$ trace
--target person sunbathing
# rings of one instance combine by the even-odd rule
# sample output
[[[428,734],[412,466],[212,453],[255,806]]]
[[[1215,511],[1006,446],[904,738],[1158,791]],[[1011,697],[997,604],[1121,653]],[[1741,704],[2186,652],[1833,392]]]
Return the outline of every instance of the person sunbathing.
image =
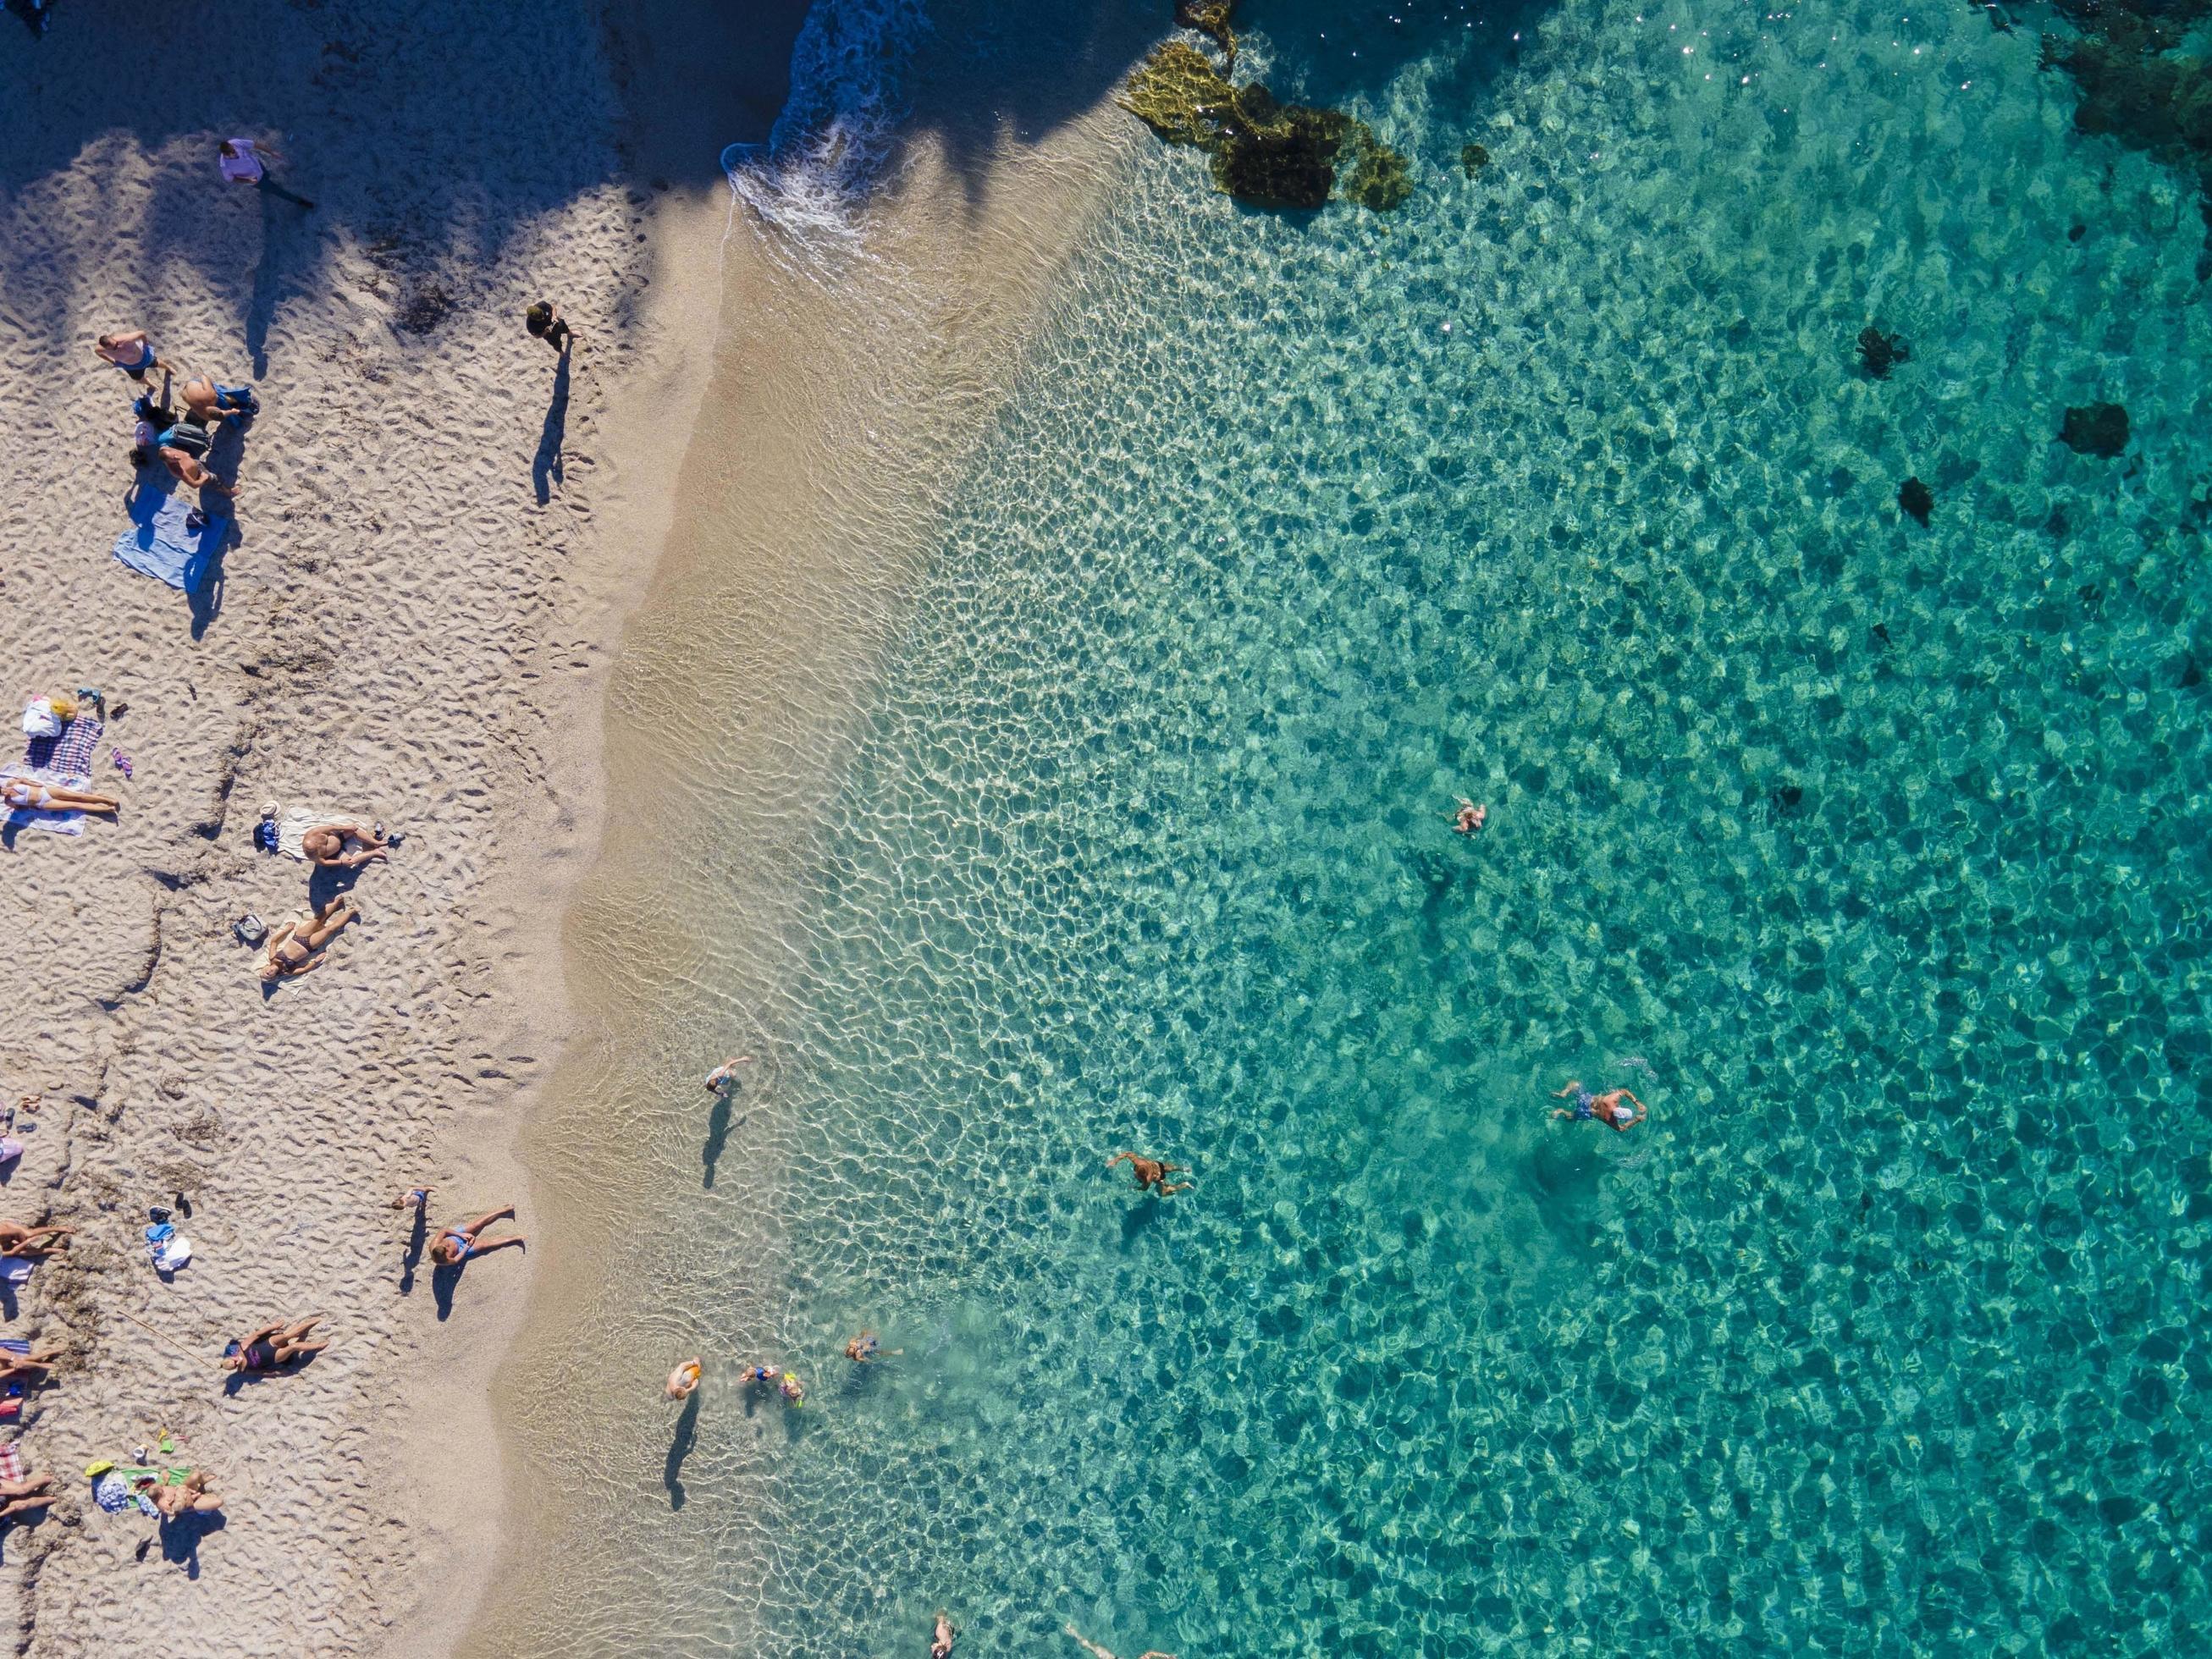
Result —
[[[313,1316],[289,1324],[278,1321],[260,1328],[244,1339],[234,1339],[226,1345],[222,1362],[224,1369],[239,1373],[267,1374],[288,1368],[331,1346],[328,1340],[309,1343],[303,1339],[325,1316]]]
[[[119,812],[119,802],[117,799],[21,776],[10,776],[0,781],[0,804],[11,810],[52,812],[82,811],[114,814]]]
[[[0,1483],[0,1499],[5,1499],[4,1505],[0,1505],[0,1522],[52,1504],[54,1496],[46,1489],[51,1486],[53,1476],[45,1475]]]
[[[157,368],[173,374],[171,365],[155,356],[145,330],[100,335],[93,348],[96,356],[142,382],[148,369]]]
[[[135,1491],[149,1496],[163,1520],[173,1520],[188,1512],[218,1512],[222,1508],[220,1498],[211,1488],[211,1479],[204,1471],[195,1471],[179,1485],[164,1484],[153,1475],[142,1476],[132,1484]]]
[[[515,1211],[511,1205],[484,1214],[463,1227],[441,1231],[428,1250],[433,1261],[444,1267],[459,1267],[472,1257],[502,1248],[526,1246],[525,1237],[519,1234],[489,1241],[480,1241],[479,1235],[493,1220],[513,1218]]]
[[[36,1260],[68,1247],[69,1237],[75,1231],[73,1227],[49,1225],[27,1228],[19,1224],[0,1220],[0,1254],[24,1255]]]
[[[224,387],[204,376],[186,382],[180,392],[191,417],[204,426],[216,420],[234,420],[259,413],[258,399],[250,386]]]
[[[302,841],[302,849],[309,861],[319,866],[352,869],[371,861],[387,858],[387,843],[375,827],[366,827],[352,821],[319,825],[307,831]],[[353,850],[349,850],[349,843],[359,843]]]
[[[325,958],[319,953],[349,922],[358,919],[359,912],[347,895],[338,895],[303,920],[283,922],[270,934],[266,959],[258,974],[265,984],[306,974],[319,965]]]
[[[0,1358],[0,1384],[21,1378],[36,1380],[36,1374],[44,1374],[62,1355],[62,1350],[51,1349],[22,1356],[9,1354]]]

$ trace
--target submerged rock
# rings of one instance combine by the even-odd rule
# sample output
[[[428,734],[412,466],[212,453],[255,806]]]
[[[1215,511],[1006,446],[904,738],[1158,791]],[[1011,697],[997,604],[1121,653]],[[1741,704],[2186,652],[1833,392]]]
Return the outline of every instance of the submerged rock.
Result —
[[[2074,79],[2080,94],[2074,123],[2082,133],[2107,135],[2124,145],[2148,153],[2195,178],[2208,230],[2212,233],[2212,64],[2174,51],[2194,24],[2212,13],[2212,0],[2166,0],[2161,5],[2128,0],[2078,0],[2058,9],[2084,30],[2077,40],[2044,36],[2040,66],[2062,68]]]
[[[1857,336],[1857,349],[1863,364],[1870,377],[1878,380],[1887,379],[1894,365],[1911,360],[1911,350],[1900,336],[1883,333],[1876,325],[1869,325]]]
[[[1911,477],[1899,487],[1898,500],[1900,509],[1923,526],[1929,526],[1936,499],[1928,485],[1916,477]]]
[[[2069,406],[2066,410],[2059,439],[2076,453],[2109,459],[2118,456],[2128,442],[2130,430],[2129,416],[2124,406],[2112,403],[2100,402],[2084,406]]]
[[[1487,166],[1491,158],[1486,148],[1480,143],[1470,143],[1462,147],[1461,160],[1463,169],[1469,178]]]
[[[1395,210],[1412,193],[1407,158],[1382,143],[1365,124],[1337,111],[1280,102],[1260,82],[1235,87],[1200,50],[1182,41],[1168,41],[1153,50],[1132,75],[1120,101],[1164,140],[1207,150],[1217,188],[1249,204],[1283,210],[1317,210],[1336,193],[1378,212]],[[1348,147],[1353,161],[1340,190],[1337,174]]]
[[[1218,46],[1233,68],[1238,42],[1231,24],[1237,0],[1177,0],[1175,14],[1177,25],[1206,35]]]

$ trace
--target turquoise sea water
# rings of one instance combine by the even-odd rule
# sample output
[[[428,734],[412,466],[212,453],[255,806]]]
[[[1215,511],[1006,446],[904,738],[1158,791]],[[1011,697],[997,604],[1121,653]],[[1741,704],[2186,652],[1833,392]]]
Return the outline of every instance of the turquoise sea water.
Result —
[[[2036,68],[2038,13],[2002,34],[1983,11],[1568,3],[1540,13],[1306,11],[1254,3],[1249,61],[1282,91],[1346,100],[1416,161],[1416,195],[1400,214],[1254,215],[1209,192],[1201,157],[1151,144],[958,500],[817,871],[794,1048],[803,1137],[781,1234],[785,1327],[747,1337],[808,1362],[811,1401],[776,1428],[768,1581],[742,1588],[780,1655],[918,1654],[942,1605],[969,1654],[1076,1654],[1063,1622],[1123,1654],[2181,1653],[2210,1641],[2203,1295],[2212,1246],[2207,1168],[2206,530],[2212,494],[2203,226],[2187,177],[2071,129],[2072,86]],[[1547,1120],[1548,1093],[1570,1078],[1632,1086],[1652,1115],[1631,1135]],[[2123,402],[2134,435],[2111,461],[2054,444],[2066,405]],[[1124,1148],[1192,1165],[1197,1190],[1163,1205],[1101,1166]],[[1913,358],[1881,384],[1858,372],[1852,341],[1869,321],[1906,337]],[[903,1353],[862,1374],[830,1356],[863,1324]],[[1915,474],[1937,497],[1926,529],[1895,505]],[[1471,842],[1448,826],[1462,793],[1492,813]]]

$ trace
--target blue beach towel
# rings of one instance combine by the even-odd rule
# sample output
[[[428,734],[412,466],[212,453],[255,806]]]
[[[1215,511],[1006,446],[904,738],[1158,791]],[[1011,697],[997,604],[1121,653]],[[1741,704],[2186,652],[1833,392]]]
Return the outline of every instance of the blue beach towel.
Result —
[[[194,506],[189,491],[163,492],[146,486],[135,492],[131,504],[132,527],[119,535],[114,545],[114,556],[131,568],[161,580],[188,594],[196,592],[229,534],[232,520],[227,516],[210,517],[199,530],[187,529],[186,520]]]

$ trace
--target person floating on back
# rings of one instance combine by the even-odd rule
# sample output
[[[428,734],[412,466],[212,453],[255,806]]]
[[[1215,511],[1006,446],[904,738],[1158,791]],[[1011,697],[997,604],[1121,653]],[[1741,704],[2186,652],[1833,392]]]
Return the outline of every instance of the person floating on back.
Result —
[[[566,354],[574,337],[573,331],[562,318],[557,307],[542,300],[532,304],[526,312],[526,327],[532,336],[542,340],[558,353]]]
[[[1626,1088],[1617,1088],[1600,1093],[1592,1093],[1577,1080],[1571,1080],[1553,1096],[1554,1099],[1572,1097],[1571,1107],[1553,1109],[1550,1115],[1553,1119],[1567,1119],[1577,1121],[1595,1119],[1621,1133],[1644,1121],[1649,1111],[1643,1103]],[[1625,1100],[1633,1106],[1622,1104]]]
[[[957,1632],[945,1610],[939,1609],[936,1614],[933,1638],[930,1650],[930,1659],[951,1659]]]
[[[1152,1189],[1164,1197],[1192,1189],[1194,1183],[1169,1184],[1165,1177],[1172,1174],[1188,1172],[1186,1167],[1167,1164],[1124,1152],[1109,1159],[1106,1166],[1109,1170],[1125,1160],[1131,1164],[1136,1183],[1140,1190]]]
[[[226,182],[252,185],[264,192],[291,201],[304,210],[313,210],[316,204],[277,183],[268,170],[268,162],[283,163],[286,159],[275,147],[250,138],[238,137],[222,141],[218,152],[219,168]]]

